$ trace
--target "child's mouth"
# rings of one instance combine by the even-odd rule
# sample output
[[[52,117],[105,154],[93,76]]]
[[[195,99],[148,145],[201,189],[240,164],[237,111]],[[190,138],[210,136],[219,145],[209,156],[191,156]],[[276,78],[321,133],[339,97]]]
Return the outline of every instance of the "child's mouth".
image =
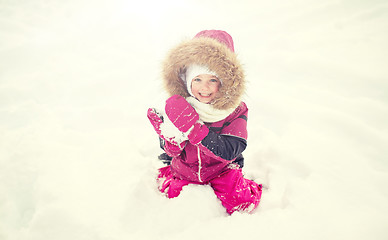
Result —
[[[199,92],[200,96],[205,97],[210,97],[211,93],[200,93]]]

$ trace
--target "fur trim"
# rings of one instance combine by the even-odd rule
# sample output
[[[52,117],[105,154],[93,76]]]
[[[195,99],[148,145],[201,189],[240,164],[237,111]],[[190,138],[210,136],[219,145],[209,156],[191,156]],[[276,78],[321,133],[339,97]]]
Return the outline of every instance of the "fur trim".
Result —
[[[245,79],[242,67],[237,58],[236,54],[230,50],[227,46],[214,39],[206,37],[201,37],[183,42],[171,50],[168,55],[163,64],[163,75],[164,87],[171,96],[177,94],[186,98],[190,96],[189,92],[187,91],[185,79],[181,79],[180,75],[184,75],[187,67],[194,64],[203,65],[208,66],[209,70],[214,71],[221,80],[222,78],[222,85],[219,89],[218,96],[210,103],[217,109],[224,110],[237,107],[241,103],[241,98],[245,90]]]

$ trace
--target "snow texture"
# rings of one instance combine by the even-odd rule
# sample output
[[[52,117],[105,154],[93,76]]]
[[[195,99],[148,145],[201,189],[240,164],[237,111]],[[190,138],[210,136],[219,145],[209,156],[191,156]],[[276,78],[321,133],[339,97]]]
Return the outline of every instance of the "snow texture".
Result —
[[[156,109],[157,114],[163,119],[163,121],[160,126],[160,128],[162,136],[169,140],[171,142],[178,145],[187,140],[188,140],[187,134],[180,131],[179,130],[170,120],[164,111],[160,110],[161,109]],[[164,103],[162,100],[162,104]]]
[[[189,239],[326,239],[379,240],[388,239],[388,145],[388,31],[388,3],[384,0],[353,1],[347,0],[310,1],[306,0],[274,1],[186,1],[170,0],[162,1],[88,0],[53,1],[3,0],[0,4],[0,240],[10,240]],[[156,156],[161,153],[157,137],[146,116],[148,107],[159,106],[166,98],[160,78],[161,62],[169,49],[203,29],[224,29],[234,37],[236,51],[245,68],[248,82],[247,93],[244,99],[250,109],[248,124],[249,137],[244,170],[247,177],[255,179],[266,187],[260,206],[253,215],[238,213],[228,216],[209,186],[187,186],[178,198],[168,200],[156,190],[155,174],[161,165]]]

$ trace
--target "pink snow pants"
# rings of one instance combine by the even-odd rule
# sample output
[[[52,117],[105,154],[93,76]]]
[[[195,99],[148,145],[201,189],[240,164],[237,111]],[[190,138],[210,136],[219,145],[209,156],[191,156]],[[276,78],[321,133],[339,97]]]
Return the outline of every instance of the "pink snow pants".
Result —
[[[221,201],[227,212],[231,214],[236,211],[251,212],[257,207],[260,201],[262,192],[262,185],[258,184],[253,181],[244,178],[241,169],[229,169],[216,178],[213,179],[207,183],[202,184],[210,184],[216,195]],[[201,184],[201,183],[178,179],[172,176],[170,165],[159,169],[159,174],[157,178],[160,192],[165,193],[168,198],[178,197],[183,187],[189,184]]]

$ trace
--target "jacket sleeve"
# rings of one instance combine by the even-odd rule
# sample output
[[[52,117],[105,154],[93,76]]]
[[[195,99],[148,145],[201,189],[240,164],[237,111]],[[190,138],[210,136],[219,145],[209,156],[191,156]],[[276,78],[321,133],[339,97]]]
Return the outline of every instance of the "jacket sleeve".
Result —
[[[208,155],[211,154],[226,160],[233,160],[239,156],[245,149],[247,145],[247,141],[245,139],[233,136],[228,135],[224,135],[218,134],[212,131],[209,131],[209,134],[202,140],[201,144],[203,147],[199,146],[202,150],[206,148]]]
[[[248,110],[245,104],[243,102],[238,110],[236,115],[231,119],[227,119],[221,129],[219,134],[217,133],[210,128],[208,134],[201,142],[198,146],[204,153],[212,157],[219,158],[226,160],[233,160],[240,156],[245,149],[247,145],[247,116]]]
[[[176,145],[165,140],[161,138],[159,138],[160,142],[160,146],[170,157],[174,157],[179,156],[182,152],[186,144],[186,141],[180,144],[181,145]]]

